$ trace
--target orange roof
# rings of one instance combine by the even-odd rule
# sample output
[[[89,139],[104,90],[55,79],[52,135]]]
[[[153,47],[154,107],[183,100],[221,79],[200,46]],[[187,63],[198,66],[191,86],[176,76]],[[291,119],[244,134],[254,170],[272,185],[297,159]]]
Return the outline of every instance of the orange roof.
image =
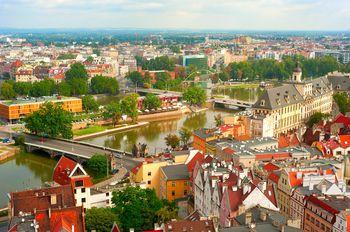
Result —
[[[350,145],[350,135],[339,135],[339,142],[341,146],[341,147],[346,148],[344,147],[349,147]]]

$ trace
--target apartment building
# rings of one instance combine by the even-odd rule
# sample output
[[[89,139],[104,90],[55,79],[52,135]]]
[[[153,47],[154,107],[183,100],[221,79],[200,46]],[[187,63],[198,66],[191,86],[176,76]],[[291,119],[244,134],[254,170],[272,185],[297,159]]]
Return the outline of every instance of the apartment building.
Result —
[[[44,96],[46,97],[31,98],[11,100],[0,101],[0,117],[8,121],[12,122],[13,120],[17,120],[23,118],[27,115],[35,111],[39,110],[44,103],[49,102],[56,104],[61,104],[63,109],[73,113],[77,113],[82,112],[82,99],[74,97],[70,97],[52,96],[48,97]]]
[[[327,113],[331,113],[332,109],[332,96],[333,92],[332,87],[327,77],[321,77],[309,80],[302,80],[302,69],[298,66],[294,71],[290,82],[285,83],[281,86],[269,89],[267,89],[252,107],[253,113],[255,115],[259,115],[268,117],[272,117],[271,127],[273,128],[273,134],[276,138],[281,134],[286,134],[292,131],[297,131],[304,128],[304,124],[309,117],[316,112]]]

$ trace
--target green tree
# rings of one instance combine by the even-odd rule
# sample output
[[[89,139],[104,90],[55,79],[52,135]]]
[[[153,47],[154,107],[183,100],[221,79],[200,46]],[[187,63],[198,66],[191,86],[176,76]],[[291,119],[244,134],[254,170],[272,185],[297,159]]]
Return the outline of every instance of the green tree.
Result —
[[[319,112],[317,112],[315,113],[309,117],[308,122],[307,120],[306,124],[309,128],[313,127],[313,125],[318,123],[324,119],[325,119],[330,116],[328,115],[330,114],[326,114]]]
[[[24,96],[29,96],[32,88],[32,83],[30,82],[15,82],[13,87],[15,92],[19,95]]]
[[[96,54],[94,55],[100,56],[101,54],[100,50],[96,48],[94,49],[93,50],[93,54]]]
[[[133,84],[139,86],[137,87],[142,87],[144,83],[144,78],[143,78],[141,73],[137,71],[135,71],[128,73],[126,76],[126,78],[132,82]]]
[[[87,62],[92,63],[94,59],[92,56],[88,56],[86,60]]]
[[[113,193],[112,201],[114,205],[113,211],[117,214],[120,221],[121,225],[123,231],[129,231],[131,227],[137,231],[148,230],[153,229],[154,225],[157,221],[157,217],[156,212],[162,208],[162,202],[157,197],[154,189],[142,189],[139,187],[128,187],[123,190],[115,192]]]
[[[174,219],[177,219],[178,217],[178,208],[176,207],[172,208],[172,207],[165,205],[167,206],[164,206],[159,210],[156,212],[156,217],[157,215],[158,220],[157,220],[159,224],[167,223],[168,222]]]
[[[158,96],[154,95],[156,94],[148,93],[144,99],[142,103],[143,108],[146,109],[150,110],[152,109],[156,109],[160,107],[161,105],[161,101]]]
[[[188,146],[187,145],[192,135],[191,129],[190,131],[188,128],[184,127],[182,127],[179,132],[180,136],[180,139],[184,146]]]
[[[70,68],[65,74],[66,79],[67,83],[71,86],[71,93],[74,95],[79,95],[86,94],[88,91],[88,75],[86,70],[83,64],[79,63],[74,63]]]
[[[104,93],[109,94],[118,94],[119,90],[119,86],[118,81],[114,78],[102,76],[98,75],[98,76],[93,77],[91,81],[91,89],[93,93],[100,94]]]
[[[132,119],[133,123],[137,121],[138,111],[138,101],[139,95],[134,93],[135,94],[130,94],[126,96],[122,99],[120,103],[121,105],[121,110],[123,114],[125,114]]]
[[[60,136],[69,139],[73,137],[72,128],[72,115],[70,112],[63,110],[62,106],[58,104],[54,104],[49,102],[42,105],[39,110],[32,113],[28,115],[24,118],[25,126],[30,132],[39,135],[46,135],[53,138]]]
[[[104,155],[99,154],[95,154],[87,161],[86,166],[88,170],[92,175],[95,178],[102,178],[106,176],[107,176],[107,157]]]
[[[53,95],[56,91],[56,87],[55,82],[51,79],[44,79],[44,80],[37,82],[33,83],[30,91],[30,95],[34,97],[49,96]]]
[[[67,83],[68,82],[64,80],[58,84],[57,87],[57,92],[59,95],[66,96],[71,96],[71,86]]]
[[[174,149],[180,145],[180,138],[175,134],[168,134],[165,138],[166,145],[172,147],[170,148]]]
[[[206,100],[206,94],[204,89],[194,86],[196,87],[190,87],[185,90],[183,94],[183,99],[187,101],[190,105],[202,105]]]
[[[13,84],[12,84],[8,82],[4,82],[1,86],[0,90],[1,92],[1,97],[4,99],[12,99],[16,98],[17,95],[15,91],[14,92]]]
[[[118,122],[122,115],[121,105],[119,102],[115,101],[116,102],[111,102],[111,103],[105,106],[102,114],[105,120],[106,119],[112,119],[113,125],[115,126]]]
[[[350,111],[350,101],[348,97],[347,97],[345,93],[335,93],[333,97],[334,101],[335,101],[339,108],[339,111],[343,114],[345,114]]]
[[[87,95],[83,97],[82,98],[82,103],[83,109],[87,112],[93,112],[98,110],[99,106],[99,105],[92,95]]]
[[[221,126],[223,124],[223,120],[221,114],[217,114],[219,115],[215,115],[214,118],[216,126],[217,127]]]
[[[85,218],[86,228],[87,231],[91,231],[93,230],[101,232],[110,232],[113,225],[113,223],[118,221],[118,217],[117,216],[111,209],[112,208],[100,208],[92,207],[91,209],[87,209]]]

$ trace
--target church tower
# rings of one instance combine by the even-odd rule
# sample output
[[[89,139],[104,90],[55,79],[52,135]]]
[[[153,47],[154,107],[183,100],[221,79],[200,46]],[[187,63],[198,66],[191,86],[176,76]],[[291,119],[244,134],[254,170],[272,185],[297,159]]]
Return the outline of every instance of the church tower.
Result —
[[[297,66],[293,71],[292,78],[292,82],[301,82],[302,74],[302,69],[300,68],[300,64],[298,61]]]

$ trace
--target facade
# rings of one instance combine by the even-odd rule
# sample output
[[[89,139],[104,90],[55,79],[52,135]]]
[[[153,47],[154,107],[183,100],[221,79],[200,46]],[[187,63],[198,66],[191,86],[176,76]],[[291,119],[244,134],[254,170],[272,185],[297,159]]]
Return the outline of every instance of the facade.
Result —
[[[176,165],[172,165],[166,166],[160,168],[161,172],[160,173],[160,198],[169,200],[170,201],[187,197],[190,191],[189,175],[187,167],[185,164],[180,164]]]
[[[98,191],[98,189],[94,188],[91,177],[89,176],[80,164],[64,156],[62,156],[56,165],[53,175],[53,180],[56,184],[61,185],[71,185],[74,191],[74,196],[77,206],[82,206],[88,209],[92,207],[110,207],[112,204],[111,200],[112,196],[112,191]]]
[[[196,149],[204,153],[204,155],[207,151],[206,146],[207,142],[223,137],[223,135],[217,132],[216,129],[211,129],[204,128],[196,130],[193,133],[193,145],[194,149]]]
[[[56,104],[61,104],[63,109],[73,113],[77,113],[82,112],[82,101],[80,98],[70,97],[64,97],[56,96],[58,97],[52,96],[54,97],[44,97],[27,99],[19,100],[6,100],[0,102],[0,117],[8,121],[17,120],[24,117],[29,114],[40,109],[40,108],[44,103],[49,102]]]
[[[203,69],[207,69],[208,67],[208,58],[204,55],[185,55],[187,56],[183,56],[183,66],[188,67],[193,66],[200,70]]]
[[[267,89],[253,106],[253,114],[256,115],[272,117],[273,121],[273,135],[276,137],[281,134],[286,134],[291,131],[297,131],[303,128],[306,121],[310,116],[317,112],[328,113],[332,113],[332,96],[333,92],[332,87],[327,77],[321,77],[308,81],[301,81],[302,73],[301,68],[297,67],[294,71],[290,82],[278,87]]]
[[[141,163],[136,167],[131,170],[130,177],[131,181],[135,182],[136,183],[141,183],[147,188],[155,189],[156,192],[158,197],[160,196],[160,168],[169,164],[168,163],[167,161],[163,161],[153,160],[151,161],[146,161],[142,163]]]
[[[350,207],[350,199],[346,197],[342,196],[323,196],[321,197],[311,196],[306,199],[304,221],[304,227],[303,231],[307,232],[316,231],[324,232],[337,231],[348,231],[348,216],[343,216],[348,214],[348,210]]]

